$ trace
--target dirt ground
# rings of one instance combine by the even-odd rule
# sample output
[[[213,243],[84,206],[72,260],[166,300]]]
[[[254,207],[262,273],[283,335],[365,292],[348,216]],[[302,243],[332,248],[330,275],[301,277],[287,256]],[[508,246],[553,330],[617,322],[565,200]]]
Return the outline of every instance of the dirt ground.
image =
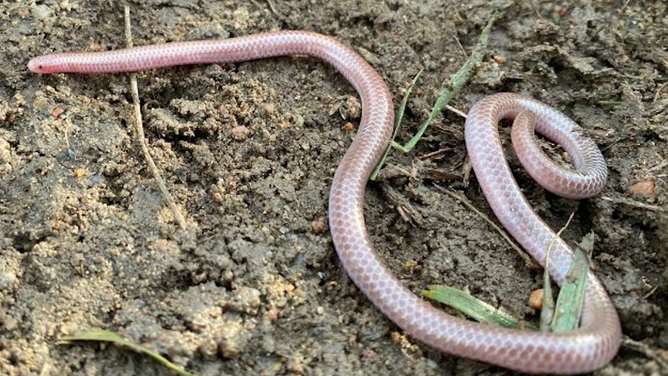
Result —
[[[93,344],[57,345],[62,336],[99,328],[116,331],[203,375],[500,375],[514,372],[442,354],[407,336],[373,307],[347,277],[336,256],[328,231],[321,231],[333,172],[354,135],[345,124],[359,124],[360,102],[352,87],[334,69],[315,59],[289,57],[236,64],[174,68],[140,73],[139,82],[149,148],[189,226],[180,231],[149,173],[133,132],[127,75],[34,75],[25,68],[29,58],[48,52],[115,49],[124,46],[122,4],[108,1],[0,2],[0,329],[0,375],[170,375],[165,368],[129,350]],[[272,30],[307,29],[331,35],[359,51],[386,79],[398,104],[415,72],[425,69],[408,107],[402,140],[406,140],[428,113],[441,84],[464,63],[487,20],[497,11],[498,17],[483,64],[452,105],[465,112],[485,94],[502,91],[526,93],[562,110],[583,126],[601,148],[609,164],[610,178],[602,194],[579,203],[555,197],[534,184],[509,153],[515,174],[540,215],[555,228],[563,226],[572,210],[576,218],[563,237],[575,243],[591,230],[598,236],[592,260],[619,311],[625,335],[640,344],[624,344],[616,358],[596,375],[667,375],[668,349],[668,4],[663,1],[371,1],[226,1],[152,0],[131,2],[135,44],[231,37]],[[466,196],[479,210],[491,214],[474,177],[465,185],[463,118],[446,111],[412,154],[392,153],[381,181],[369,184],[366,203],[367,224],[378,252],[397,275],[415,292],[434,282],[457,286],[531,321],[537,316],[525,301],[541,280],[479,216],[433,186],[437,184]]]

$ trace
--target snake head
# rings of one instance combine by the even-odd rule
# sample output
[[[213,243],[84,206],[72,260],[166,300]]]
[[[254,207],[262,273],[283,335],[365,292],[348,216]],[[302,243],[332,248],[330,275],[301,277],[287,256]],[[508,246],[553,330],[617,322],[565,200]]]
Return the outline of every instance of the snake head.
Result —
[[[63,72],[63,65],[61,61],[60,57],[57,53],[56,55],[45,55],[36,57],[32,59],[28,62],[28,68],[31,72],[36,73],[45,74],[58,73]]]

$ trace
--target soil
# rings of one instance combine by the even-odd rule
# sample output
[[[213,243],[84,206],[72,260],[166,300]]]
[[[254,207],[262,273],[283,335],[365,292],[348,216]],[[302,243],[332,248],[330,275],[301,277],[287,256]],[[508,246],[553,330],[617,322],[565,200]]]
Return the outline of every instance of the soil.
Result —
[[[88,343],[58,345],[58,338],[91,329],[113,330],[202,375],[471,375],[514,374],[501,368],[442,354],[413,339],[387,320],[348,279],[337,258],[326,224],[328,191],[335,168],[351,140],[360,119],[360,104],[354,89],[332,68],[313,58],[288,57],[235,64],[186,67],[141,72],[139,82],[149,149],[187,221],[187,230],[180,230],[148,170],[132,129],[131,104],[127,75],[32,75],[25,66],[30,57],[50,52],[117,49],[124,46],[122,5],[114,1],[0,3],[0,371],[3,375],[171,375],[148,358],[125,349]],[[135,44],[231,37],[273,30],[308,29],[331,35],[356,49],[385,77],[398,104],[416,71],[425,69],[408,107],[400,139],[406,141],[427,115],[442,83],[466,61],[483,27],[494,13],[498,16],[483,64],[451,105],[465,112],[484,95],[505,90],[533,96],[567,113],[587,130],[609,161],[610,179],[601,195],[577,203],[548,194],[527,176],[509,151],[512,168],[537,212],[554,228],[562,227],[573,210],[576,218],[562,237],[576,244],[590,230],[597,235],[592,261],[620,313],[626,340],[616,358],[596,375],[667,375],[668,352],[668,3],[661,1],[396,1],[149,1],[131,2]],[[365,218],[377,250],[389,266],[416,294],[428,284],[440,283],[467,289],[478,297],[504,307],[525,320],[536,320],[537,312],[526,304],[530,292],[540,286],[541,272],[528,269],[499,234],[468,208],[439,190],[436,184],[463,195],[485,214],[492,215],[474,177],[467,178],[462,117],[446,110],[411,154],[392,153],[381,180],[368,185]]]

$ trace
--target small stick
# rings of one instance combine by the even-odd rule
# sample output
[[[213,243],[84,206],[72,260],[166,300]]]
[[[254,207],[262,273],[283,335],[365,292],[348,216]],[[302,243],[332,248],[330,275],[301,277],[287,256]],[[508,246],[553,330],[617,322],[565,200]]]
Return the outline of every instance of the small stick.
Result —
[[[454,113],[465,119],[467,118],[467,114],[460,110],[456,108],[449,105],[445,105],[445,108]]]
[[[601,199],[605,200],[610,202],[623,204],[638,208],[643,209],[659,212],[668,212],[668,209],[659,206],[651,205],[640,202],[633,200],[620,197],[615,197],[601,196]]]
[[[634,340],[626,336],[622,341],[622,346],[629,349],[640,352],[647,357],[653,360],[660,366],[666,370],[668,370],[668,361],[665,360],[665,356],[661,354],[662,350],[655,350],[651,348],[646,344],[642,342]]]
[[[135,120],[137,139],[141,147],[142,153],[163,197],[173,213],[175,219],[181,229],[184,230],[187,228],[185,220],[168,190],[161,175],[150,154],[146,142],[143,127],[143,123],[140,105],[136,75],[135,73],[130,73],[130,89],[133,100],[133,105]],[[125,31],[127,47],[129,48],[133,47],[130,18],[130,9],[127,5],[124,7],[125,21]]]

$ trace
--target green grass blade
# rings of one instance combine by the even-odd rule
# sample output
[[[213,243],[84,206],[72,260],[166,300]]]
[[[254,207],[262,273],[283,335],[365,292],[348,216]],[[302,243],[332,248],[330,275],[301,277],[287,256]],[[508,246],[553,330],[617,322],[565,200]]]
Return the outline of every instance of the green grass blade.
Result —
[[[454,98],[468,81],[474,68],[481,62],[488,45],[489,35],[496,17],[492,17],[483,30],[470,58],[466,62],[452,77],[449,82],[445,82],[428,118],[423,123],[416,134],[405,144],[399,149],[405,152],[409,152],[415,147],[429,126],[441,112],[444,107]]]
[[[101,330],[99,331],[92,331],[80,333],[76,335],[61,338],[58,344],[70,344],[71,342],[82,341],[107,342],[128,348],[136,352],[149,356],[162,365],[174,371],[181,376],[200,376],[197,374],[188,372],[183,369],[183,367],[176,365],[160,355],[128,340],[116,333],[108,331]]]
[[[453,308],[480,322],[487,323],[492,325],[510,328],[517,328],[521,325],[513,316],[482,301],[461,290],[452,287],[441,285],[430,285],[427,290],[422,290],[422,295],[430,299],[440,302]]]
[[[574,256],[559,294],[557,300],[554,317],[552,321],[551,328],[552,332],[566,332],[576,330],[579,326],[580,318],[583,306],[586,281],[589,270],[589,260],[579,247],[575,247]]]
[[[567,223],[553,238],[548,246],[545,260],[543,308],[542,306],[540,328],[541,332],[564,332],[573,331],[578,329],[583,306],[586,282],[589,270],[589,260],[580,247],[575,248],[574,256],[557,298],[556,307],[552,297],[550,276],[548,272],[549,266],[549,256],[555,242],[570,223],[573,217],[574,212],[569,218]],[[460,290],[451,287],[439,285],[432,285],[422,291],[422,295],[451,307],[480,322],[511,328],[520,328],[520,322],[512,316]],[[582,248],[591,249],[593,245],[592,234],[587,234],[581,244]],[[527,330],[536,330],[530,326],[523,325]]]
[[[404,114],[408,99],[413,90],[414,87],[423,71],[422,68],[414,77],[406,91],[398,108],[395,118],[394,131],[391,140],[391,145],[396,144],[394,140],[396,138]],[[391,148],[387,147],[381,159],[372,173],[369,180],[375,181],[382,167],[383,166]]]
[[[410,152],[416,145],[428,127],[436,118],[447,104],[458,94],[461,89],[468,81],[472,71],[483,59],[488,43],[491,28],[495,20],[495,16],[493,16],[484,28],[471,56],[467,61],[452,77],[449,82],[445,81],[442,86],[441,90],[428,118],[423,122],[418,131],[404,146],[394,141],[399,129],[403,116],[408,98],[422,70],[415,76],[409,88],[404,96],[397,112],[394,131],[391,142],[370,177],[371,180],[375,180],[386,159],[390,149],[394,148],[406,153]]]
[[[551,281],[549,273],[549,262],[551,253],[555,243],[570,224],[576,212],[572,212],[569,217],[565,225],[556,233],[554,235],[550,241],[545,255],[543,277],[544,292],[540,320],[540,330],[543,332],[550,332],[552,323],[553,323],[555,314],[555,305],[551,288]]]

